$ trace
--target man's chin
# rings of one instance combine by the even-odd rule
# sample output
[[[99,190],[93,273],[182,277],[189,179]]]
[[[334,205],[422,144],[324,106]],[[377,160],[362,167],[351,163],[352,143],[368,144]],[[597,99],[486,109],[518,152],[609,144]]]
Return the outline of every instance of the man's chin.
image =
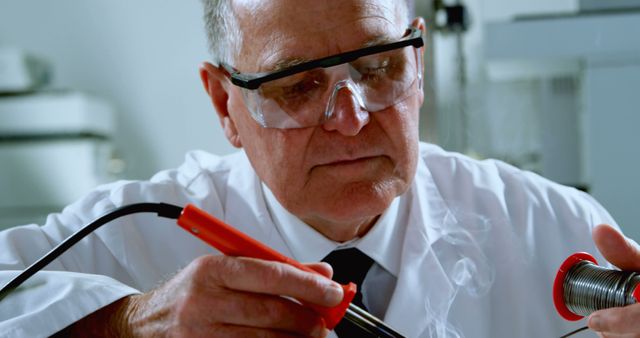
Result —
[[[328,201],[323,204],[323,210],[319,210],[316,220],[326,224],[327,229],[322,233],[328,232],[332,234],[329,238],[338,237],[342,238],[356,235],[363,236],[362,230],[376,221],[378,216],[382,214],[399,194],[398,190],[389,186],[383,187],[376,185],[369,184],[368,186],[359,186],[351,187],[350,190],[337,193]]]

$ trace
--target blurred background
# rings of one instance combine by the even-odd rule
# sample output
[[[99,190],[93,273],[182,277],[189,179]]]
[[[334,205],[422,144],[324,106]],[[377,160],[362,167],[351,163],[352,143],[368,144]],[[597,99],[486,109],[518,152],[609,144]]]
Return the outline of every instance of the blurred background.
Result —
[[[188,150],[201,149],[220,155],[235,151],[224,137],[198,77],[198,65],[208,57],[199,1],[99,1],[81,2],[70,0],[44,1],[0,1],[0,227],[43,221],[47,213],[59,210],[99,184],[119,179],[146,179],[159,170],[179,166]],[[635,174],[640,166],[638,125],[640,116],[640,0],[412,0],[411,5],[416,15],[424,16],[428,21],[425,98],[420,129],[422,139],[477,158],[497,158],[593,194],[614,216],[629,236],[640,240],[640,228],[635,224],[634,197],[640,186]]]

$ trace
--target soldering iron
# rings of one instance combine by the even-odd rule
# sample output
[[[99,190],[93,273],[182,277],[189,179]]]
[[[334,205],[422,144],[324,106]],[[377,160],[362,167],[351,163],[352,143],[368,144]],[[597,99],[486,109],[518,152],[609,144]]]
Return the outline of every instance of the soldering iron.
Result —
[[[138,213],[155,213],[160,217],[176,219],[178,225],[187,231],[215,248],[225,255],[248,257],[285,263],[307,272],[318,273],[294,260],[281,254],[202,210],[190,204],[183,208],[175,205],[163,203],[139,203],[121,207],[114,210],[86,225],[62,242],[26,269],[0,289],[0,301],[29,278],[42,269],[79,241],[103,225],[122,216]],[[351,303],[357,291],[357,287],[353,282],[342,286],[344,293],[343,301],[339,305],[330,308],[301,302],[317,312],[325,321],[328,329],[332,329],[343,319],[350,321],[362,329],[364,337],[397,338],[404,337],[382,321],[366,311]]]

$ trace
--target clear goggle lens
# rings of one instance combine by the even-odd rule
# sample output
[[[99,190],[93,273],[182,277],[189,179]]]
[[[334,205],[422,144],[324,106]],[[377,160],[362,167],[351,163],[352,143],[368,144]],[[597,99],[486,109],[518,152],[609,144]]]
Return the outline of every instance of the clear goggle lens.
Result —
[[[348,89],[355,98],[360,107],[368,112],[378,112],[396,104],[421,90],[422,80],[421,54],[417,48],[408,46],[402,48],[361,57],[351,62],[324,68],[313,69],[264,83],[256,90],[242,89],[246,105],[256,121],[264,127],[285,129],[317,126],[328,120],[333,114],[337,95],[340,90]]]

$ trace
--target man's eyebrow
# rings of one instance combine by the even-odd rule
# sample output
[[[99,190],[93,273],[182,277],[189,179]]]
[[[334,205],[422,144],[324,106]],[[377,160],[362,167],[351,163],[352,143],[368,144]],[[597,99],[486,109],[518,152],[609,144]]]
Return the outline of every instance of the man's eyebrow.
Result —
[[[379,36],[368,40],[363,44],[361,48],[390,43],[396,40],[391,38],[387,36]]]
[[[272,67],[269,67],[274,71],[279,71],[307,62],[312,60],[310,59],[299,57],[292,57],[294,58],[290,58],[282,60],[278,62]]]
[[[311,61],[312,59],[301,57],[292,57],[279,61],[271,67],[267,67],[269,72],[275,72],[290,68],[291,67]],[[358,49],[378,45],[380,45],[393,42],[395,40],[387,36],[378,36],[364,42]]]

